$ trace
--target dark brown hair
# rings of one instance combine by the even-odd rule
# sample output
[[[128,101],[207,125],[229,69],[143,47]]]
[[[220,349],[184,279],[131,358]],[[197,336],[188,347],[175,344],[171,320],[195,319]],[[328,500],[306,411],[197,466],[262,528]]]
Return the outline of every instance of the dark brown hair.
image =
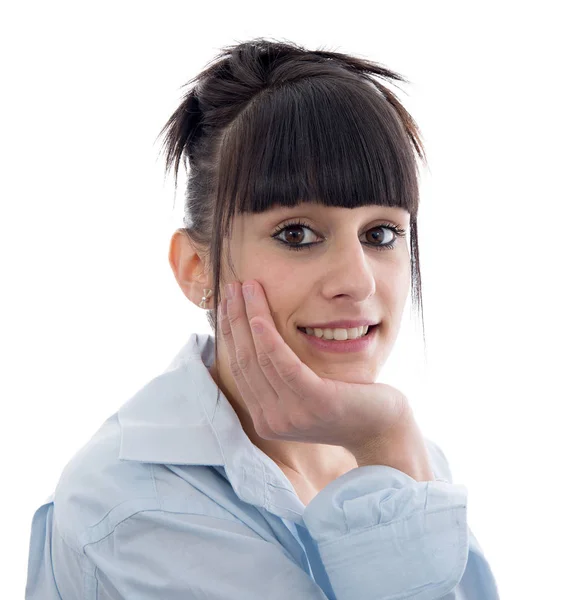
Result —
[[[291,42],[256,39],[223,48],[205,69],[184,86],[191,86],[161,132],[167,175],[173,167],[177,186],[179,164],[183,158],[187,174],[184,228],[193,244],[206,249],[211,265],[214,285],[213,308],[208,311],[208,319],[215,336],[217,354],[222,240],[229,235],[234,213],[259,213],[278,206],[289,207],[304,201],[319,202],[327,206],[351,208],[368,205],[396,206],[410,213],[411,281],[413,306],[419,311],[425,343],[417,230],[419,198],[417,157],[426,162],[419,128],[393,92],[372,77],[377,76],[391,83],[408,81],[396,72],[368,60],[336,52],[308,50]]]

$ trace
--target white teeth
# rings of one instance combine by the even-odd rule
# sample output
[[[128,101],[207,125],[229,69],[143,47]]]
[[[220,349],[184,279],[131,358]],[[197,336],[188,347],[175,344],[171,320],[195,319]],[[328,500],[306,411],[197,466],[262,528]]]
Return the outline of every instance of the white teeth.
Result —
[[[355,328],[344,329],[344,328],[327,329],[315,328],[305,328],[308,335],[315,335],[316,337],[328,340],[336,340],[341,341],[351,339],[355,339],[366,335],[369,326],[366,325]]]

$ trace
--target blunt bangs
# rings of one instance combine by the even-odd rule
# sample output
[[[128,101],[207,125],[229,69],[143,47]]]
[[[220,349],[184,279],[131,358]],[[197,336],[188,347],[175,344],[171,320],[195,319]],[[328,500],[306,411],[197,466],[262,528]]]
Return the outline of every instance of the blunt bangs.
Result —
[[[400,207],[415,216],[418,209],[418,148],[407,133],[394,107],[372,85],[339,79],[310,78],[260,94],[237,119],[221,140],[221,166],[218,185],[218,206],[227,207],[217,218],[227,231],[233,213],[259,213],[275,207],[292,207],[302,202],[317,202],[326,206],[352,208],[369,205]]]

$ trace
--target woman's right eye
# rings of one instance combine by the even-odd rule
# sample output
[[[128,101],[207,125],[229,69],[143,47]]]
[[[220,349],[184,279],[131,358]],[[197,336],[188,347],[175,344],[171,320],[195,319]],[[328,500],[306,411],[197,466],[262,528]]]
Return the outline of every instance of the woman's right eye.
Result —
[[[305,225],[299,224],[291,224],[283,227],[279,232],[274,235],[275,238],[280,238],[280,241],[290,244],[301,244],[306,245],[309,243],[313,243],[313,238],[315,235],[311,228]],[[307,235],[304,230],[308,230],[313,235]]]

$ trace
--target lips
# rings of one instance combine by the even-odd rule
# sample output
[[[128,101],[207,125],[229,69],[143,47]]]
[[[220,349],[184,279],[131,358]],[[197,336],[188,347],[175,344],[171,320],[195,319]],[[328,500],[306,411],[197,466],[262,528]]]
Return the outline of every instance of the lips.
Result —
[[[306,324],[298,327],[303,329],[307,328],[318,329],[336,329],[340,328],[345,329],[355,328],[368,325],[369,326],[374,326],[379,324],[379,322],[369,319],[356,319],[354,320],[342,320],[329,322],[322,324]]]
[[[315,329],[315,328],[320,329],[338,329],[340,328],[345,329],[349,329],[354,327],[337,327],[333,328],[327,327],[320,327],[302,326],[298,326],[297,329],[298,329],[304,333],[306,333],[306,328]],[[380,323],[372,325],[369,325],[367,332],[367,334],[371,332],[374,329],[379,327]]]
[[[304,339],[310,346],[318,351],[329,353],[358,353],[368,351],[372,346],[377,338],[378,334],[379,325],[369,326],[367,333],[359,338],[343,340],[327,339],[314,335],[310,335],[303,331],[298,327],[299,332],[302,333]]]

